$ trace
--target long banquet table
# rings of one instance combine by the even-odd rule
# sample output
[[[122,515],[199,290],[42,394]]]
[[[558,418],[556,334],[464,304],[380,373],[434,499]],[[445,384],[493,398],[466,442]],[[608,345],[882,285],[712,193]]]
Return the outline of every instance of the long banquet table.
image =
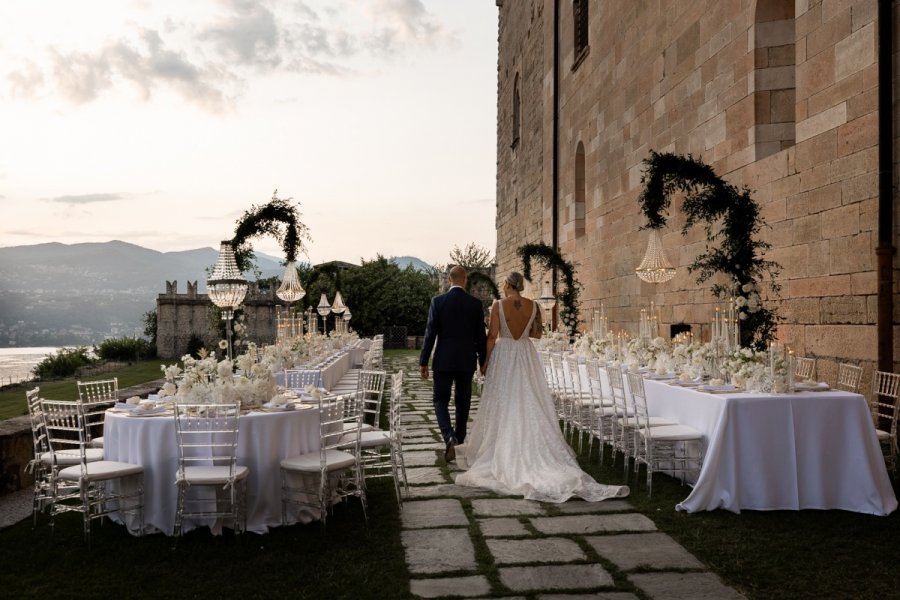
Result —
[[[249,471],[246,487],[247,532],[266,533],[269,527],[282,525],[280,461],[285,458],[317,450],[319,446],[319,415],[316,407],[275,413],[251,412],[240,417],[237,450],[237,463],[248,467]],[[176,473],[179,468],[174,416],[136,417],[108,412],[105,420],[104,443],[106,459],[139,464],[144,467],[144,533],[161,531],[168,536],[174,533],[177,499]],[[185,520],[184,531],[203,525],[216,526],[211,520],[201,522]],[[139,527],[136,521],[129,520],[128,525],[134,534]],[[297,521],[297,515],[289,513],[289,524]],[[308,520],[312,515],[301,514],[300,520]]]
[[[800,392],[785,394],[734,393],[714,394],[679,387],[647,379],[644,386],[651,415],[670,418],[701,431],[705,437],[704,465],[690,495],[676,507],[689,512],[722,508],[735,512],[745,509],[755,510],[839,509],[884,516],[897,509],[897,501],[889,480],[866,400],[862,395],[842,391]]]
[[[324,366],[320,368],[310,370],[318,371],[318,380],[315,386],[330,390],[334,388],[341,379],[350,369],[352,365],[353,355],[352,351],[344,351],[334,358]],[[279,385],[284,385],[284,373],[281,372],[276,375],[276,383]]]

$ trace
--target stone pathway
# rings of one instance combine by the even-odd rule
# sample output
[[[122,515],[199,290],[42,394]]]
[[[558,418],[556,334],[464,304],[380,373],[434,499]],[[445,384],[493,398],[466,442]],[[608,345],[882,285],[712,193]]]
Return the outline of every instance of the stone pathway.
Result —
[[[402,540],[411,577],[411,595],[422,598],[461,598],[495,597],[544,600],[622,600],[739,599],[745,597],[725,585],[673,539],[658,531],[651,520],[635,511],[625,499],[593,503],[574,500],[560,505],[499,497],[487,491],[454,485],[455,465],[446,465],[432,406],[431,382],[419,378],[416,357],[385,357],[388,372],[404,369],[404,405],[407,434],[404,446],[410,490],[402,511]],[[473,398],[472,416],[476,413],[478,398]]]

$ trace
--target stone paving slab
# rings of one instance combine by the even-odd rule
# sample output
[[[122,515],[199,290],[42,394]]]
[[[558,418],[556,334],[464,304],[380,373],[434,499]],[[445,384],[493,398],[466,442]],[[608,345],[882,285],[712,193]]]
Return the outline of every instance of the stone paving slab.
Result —
[[[499,573],[501,581],[505,586],[514,591],[521,592],[535,590],[591,589],[614,586],[614,581],[607,571],[599,564],[587,565],[557,565],[499,568]]]
[[[541,562],[542,563],[573,562],[586,560],[587,556],[576,541],[564,538],[544,538],[542,539],[521,540],[487,539],[486,543],[497,564],[509,564]]]
[[[433,466],[437,464],[437,455],[433,452],[404,452],[403,455],[404,464],[408,467]]]
[[[584,538],[596,550],[599,555],[609,560],[622,570],[632,570],[641,566],[657,570],[678,569],[705,569],[704,565],[670,537],[663,533],[647,533],[641,534],[608,535]]]
[[[410,590],[413,595],[424,598],[452,597],[457,596],[476,596],[488,594],[490,590],[490,584],[485,576],[470,576],[468,577],[459,577],[423,579],[413,579],[410,583]]]
[[[711,573],[644,573],[630,575],[629,579],[638,587],[654,600],[747,600],[744,596],[732,588],[725,586],[717,576]]]
[[[436,441],[432,441],[428,443],[404,443],[404,450],[412,451],[433,450],[438,450],[445,451],[445,444]]]
[[[459,500],[453,499],[435,499],[433,500],[409,501],[403,504],[401,515],[403,529],[412,529],[461,526],[466,527],[470,524]]]
[[[407,413],[401,415],[401,423],[405,424],[420,423],[426,423],[430,421],[424,416],[416,414],[411,414]]]
[[[482,498],[493,495],[489,490],[478,488],[468,487],[447,483],[435,485],[410,487],[410,491],[409,498],[426,498],[445,497],[474,498],[478,497]]]
[[[428,529],[426,530],[409,530],[401,532],[401,538],[405,551],[407,564],[411,573],[416,574],[424,574],[476,569],[475,551],[467,530],[463,529]],[[464,594],[470,595],[471,591]]]
[[[545,509],[537,502],[518,499],[487,499],[485,500],[474,500],[472,503],[473,509],[476,516],[525,516],[546,515]]]
[[[583,514],[613,512],[633,511],[633,508],[627,501],[614,499],[597,502],[591,502],[572,500],[559,504],[549,505],[556,508],[562,514]]]
[[[477,522],[484,537],[524,536],[525,535],[530,535],[530,532],[523,523],[514,518],[490,518],[486,519],[479,519]]]
[[[579,535],[592,533],[626,531],[656,531],[656,526],[651,520],[640,514],[633,513],[629,514],[593,515],[575,515],[535,518],[531,519],[532,524],[539,532],[547,534],[572,534]]]
[[[442,483],[446,483],[446,480],[442,472],[437,467],[415,467],[406,469],[407,476],[407,480],[410,485],[419,484]]]
[[[639,600],[637,596],[628,592],[603,592],[595,594],[543,594],[538,596],[538,600]]]

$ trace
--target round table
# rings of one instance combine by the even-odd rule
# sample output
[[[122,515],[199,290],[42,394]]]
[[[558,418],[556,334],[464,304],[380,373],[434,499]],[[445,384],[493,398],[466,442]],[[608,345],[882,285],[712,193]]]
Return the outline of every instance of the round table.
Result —
[[[246,488],[247,532],[266,533],[269,527],[282,525],[280,461],[285,458],[319,450],[319,414],[316,406],[299,410],[280,412],[251,412],[240,417],[236,464],[248,466],[249,472]],[[144,532],[173,535],[177,506],[176,474],[179,466],[174,416],[136,417],[107,411],[104,430],[105,459],[143,465],[144,469]],[[299,520],[306,521],[319,515],[309,514],[288,514],[289,524]],[[184,531],[205,525],[214,526],[211,520],[205,522],[185,520]],[[134,534],[138,532],[137,520],[126,523]]]

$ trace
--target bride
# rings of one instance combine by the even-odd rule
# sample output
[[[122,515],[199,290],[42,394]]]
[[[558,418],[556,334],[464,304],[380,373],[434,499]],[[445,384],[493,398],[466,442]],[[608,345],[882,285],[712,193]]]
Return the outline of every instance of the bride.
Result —
[[[540,338],[542,327],[540,313],[535,302],[519,295],[524,288],[523,275],[513,272],[503,283],[505,298],[494,303],[491,309],[483,392],[473,428],[465,443],[456,448],[457,464],[468,471],[457,476],[456,483],[460,485],[487,488],[504,495],[521,495],[527,499],[558,503],[575,496],[591,501],[628,496],[628,486],[609,486],[598,483],[581,470],[559,427],[557,415],[538,355],[529,337]]]

